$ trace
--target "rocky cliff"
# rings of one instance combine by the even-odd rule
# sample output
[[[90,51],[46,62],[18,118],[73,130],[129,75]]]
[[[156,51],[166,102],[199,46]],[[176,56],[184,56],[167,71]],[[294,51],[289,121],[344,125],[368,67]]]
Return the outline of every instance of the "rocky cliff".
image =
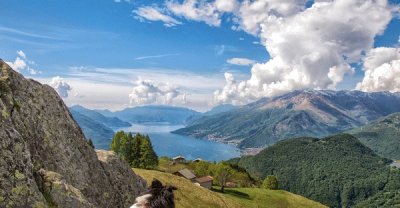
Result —
[[[126,163],[110,153],[104,152],[99,152],[99,160],[95,150],[90,147],[81,130],[71,116],[66,106],[53,89],[47,85],[43,85],[33,80],[28,80],[18,73],[14,71],[4,62],[0,59],[0,207],[128,207],[139,193],[144,190],[145,182],[132,171]]]

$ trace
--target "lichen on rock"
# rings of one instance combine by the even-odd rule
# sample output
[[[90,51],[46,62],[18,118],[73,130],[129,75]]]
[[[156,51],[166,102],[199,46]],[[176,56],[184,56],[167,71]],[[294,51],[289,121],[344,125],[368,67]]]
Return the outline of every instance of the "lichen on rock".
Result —
[[[122,162],[117,156],[113,156],[112,160],[104,161],[99,160],[93,148],[87,143],[82,131],[71,116],[67,107],[55,91],[49,86],[41,84],[33,80],[26,79],[20,74],[11,69],[4,61],[0,60],[0,180],[0,207],[71,207],[67,203],[76,203],[77,207],[123,207],[134,202],[134,198],[144,189],[143,180],[132,172],[127,164]]]

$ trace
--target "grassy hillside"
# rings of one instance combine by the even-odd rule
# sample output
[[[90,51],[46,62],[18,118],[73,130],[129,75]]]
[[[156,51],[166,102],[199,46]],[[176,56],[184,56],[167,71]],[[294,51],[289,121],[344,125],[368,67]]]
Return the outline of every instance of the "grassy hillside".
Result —
[[[177,163],[173,165],[170,165],[172,161],[171,159],[162,156],[159,160],[159,164],[157,169],[163,172],[172,173],[181,170],[185,168],[192,170],[196,176],[204,176],[209,175],[215,177],[215,172],[219,164],[206,161],[195,162],[187,161],[183,163]],[[229,181],[233,182],[239,187],[256,187],[260,184],[256,179],[250,176],[246,170],[237,166],[232,166],[232,173],[230,177]]]
[[[361,142],[370,148],[375,152],[380,155],[387,158],[394,159],[400,159],[400,113],[395,113],[383,118],[378,120],[368,125],[350,131],[348,132],[358,138]]]
[[[300,208],[322,208],[326,206],[303,197],[299,195],[293,194],[289,192],[281,190],[270,190],[258,188],[226,188],[224,196],[240,203],[243,207],[260,208],[283,208],[287,207]]]
[[[274,175],[278,178],[280,188],[292,192],[333,207],[350,207],[379,193],[390,185],[387,180],[390,175],[389,160],[380,157],[371,150],[358,141],[355,137],[347,134],[342,134],[321,139],[311,138],[301,138],[286,140],[278,143],[271,147],[265,149],[255,156],[242,157],[241,159],[231,161],[245,168],[250,172],[264,178],[268,175]]]
[[[175,193],[176,208],[198,207],[198,208],[202,207],[207,208],[211,207],[216,208],[221,207],[238,208],[242,207],[238,203],[218,193],[213,192],[201,187],[195,185],[189,181],[181,177],[176,176],[171,174],[152,170],[134,169],[134,172],[138,175],[142,177],[150,184],[154,177],[159,180],[164,184],[168,184],[176,186],[178,189]]]
[[[149,182],[155,177],[164,183],[170,184],[175,186],[179,189],[175,193],[175,197],[177,208],[195,207],[214,208],[222,207],[227,208],[240,208],[245,207],[254,208],[258,207],[279,208],[302,208],[325,207],[320,204],[300,196],[283,191],[278,191],[266,190],[255,188],[243,188],[227,189],[225,194],[211,191],[195,185],[183,178],[170,174],[152,170],[134,169],[135,173],[142,177]]]

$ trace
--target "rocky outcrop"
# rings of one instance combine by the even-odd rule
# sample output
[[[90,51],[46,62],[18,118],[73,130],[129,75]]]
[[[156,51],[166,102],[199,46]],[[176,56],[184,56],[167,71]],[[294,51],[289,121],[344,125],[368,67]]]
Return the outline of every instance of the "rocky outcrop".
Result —
[[[81,130],[71,116],[66,106],[53,89],[47,85],[43,85],[33,80],[28,80],[18,73],[14,71],[4,62],[0,59],[0,203],[0,207],[111,207],[124,207],[134,202],[134,198],[145,188],[144,181],[138,177],[130,170],[128,165],[120,160],[115,156],[111,156],[112,159],[99,161],[95,151],[88,143]]]
[[[42,169],[38,171],[39,176],[38,179],[40,189],[46,200],[49,206],[54,206],[61,205],[65,207],[84,208],[94,208],[94,205],[87,201],[87,200],[80,190],[67,183],[63,176],[55,172],[43,170]]]
[[[146,188],[146,183],[139,177],[134,174],[132,169],[131,169],[126,161],[120,160],[122,159],[111,151],[100,150],[96,150],[99,159],[105,171],[108,178],[110,178],[113,189],[117,194],[115,195],[118,197],[117,204],[113,204],[117,207],[129,207],[135,199],[138,194],[141,194],[137,190],[142,190]],[[134,194],[131,193],[134,192]]]

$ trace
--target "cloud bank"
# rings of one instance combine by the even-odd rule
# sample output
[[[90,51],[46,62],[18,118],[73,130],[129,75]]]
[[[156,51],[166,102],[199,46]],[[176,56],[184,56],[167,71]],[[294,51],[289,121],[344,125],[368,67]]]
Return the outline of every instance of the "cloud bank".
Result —
[[[271,58],[262,64],[249,59],[233,58],[226,61],[230,64],[241,65],[252,65],[250,79],[238,81],[229,73],[225,73],[226,84],[222,89],[215,92],[214,97],[216,103],[237,103],[244,104],[262,97],[274,96],[297,89],[335,89],[338,84],[342,82],[346,75],[352,75],[355,71],[350,64],[361,62],[366,54],[365,77],[363,81],[357,85],[357,89],[370,91],[379,90],[398,90],[393,83],[398,81],[386,73],[386,78],[378,74],[382,71],[397,73],[397,60],[387,60],[385,64],[372,66],[368,61],[383,49],[373,49],[374,39],[377,35],[382,34],[390,21],[399,9],[388,4],[387,0],[315,0],[311,6],[309,0],[216,0],[212,1],[202,0],[166,0],[165,6],[168,13],[177,17],[193,21],[199,21],[217,27],[221,25],[224,17],[226,21],[232,23],[232,30],[241,30],[260,38],[259,44],[264,45]],[[387,84],[375,84],[386,80]]]
[[[371,50],[367,55],[364,62],[364,67],[365,75],[363,80],[359,83],[358,83],[356,89],[364,91],[381,91],[400,92],[400,48],[392,48],[380,47]]]
[[[224,89],[216,92],[215,96],[216,102],[224,103],[229,102],[236,102],[243,103],[263,97],[273,96],[297,89],[311,88],[318,89],[335,89],[336,85],[342,81],[345,75],[353,73],[350,63],[358,62],[365,51],[369,51],[373,45],[374,37],[383,32],[392,17],[391,10],[386,1],[337,0],[333,1],[315,2],[311,8],[306,8],[298,3],[299,1],[288,3],[288,6],[282,7],[272,4],[268,4],[268,8],[274,8],[275,13],[264,13],[267,17],[257,15],[256,11],[250,12],[248,16],[244,15],[248,9],[262,8],[267,7],[266,1],[243,2],[239,18],[240,27],[252,34],[259,32],[260,39],[272,58],[265,63],[258,63],[252,67],[250,79],[235,83],[228,81]],[[248,23],[247,18],[253,21]],[[236,96],[223,96],[228,94]],[[261,5],[254,6],[257,3]]]
[[[58,76],[54,77],[53,77],[50,82],[49,85],[54,88],[59,95],[63,98],[67,98],[69,95],[69,93],[72,89],[72,87],[62,78]]]
[[[178,89],[168,83],[156,83],[150,80],[145,80],[140,77],[134,82],[134,86],[131,93],[129,94],[130,104],[133,105],[159,104],[172,104],[177,102],[178,100],[186,102],[186,95],[178,91]]]

